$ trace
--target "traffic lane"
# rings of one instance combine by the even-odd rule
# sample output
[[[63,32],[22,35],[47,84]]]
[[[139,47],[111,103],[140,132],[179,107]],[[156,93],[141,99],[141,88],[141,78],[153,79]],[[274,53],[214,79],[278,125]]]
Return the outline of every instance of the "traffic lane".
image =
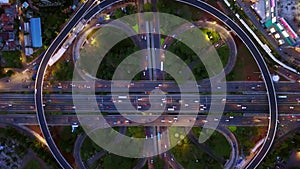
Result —
[[[130,85],[123,83],[117,82],[113,82],[118,86],[117,90],[122,91],[129,88],[131,92],[137,92],[150,91],[156,87],[162,88],[164,91],[175,92],[179,92],[177,85],[172,82],[158,82],[145,81],[141,82],[137,82],[131,83],[134,85]],[[93,85],[93,83],[85,82],[63,82],[57,83],[52,85],[45,81],[43,88],[45,91],[58,92],[72,92],[72,88],[76,88],[76,90],[83,91],[88,91]],[[252,92],[250,91],[256,92],[260,91],[262,92],[266,91],[265,86],[263,82],[251,82],[246,81],[242,82],[227,82],[227,92]],[[286,92],[290,93],[295,92],[300,92],[300,83],[288,82],[279,82],[275,84],[276,91],[281,92]],[[3,92],[12,91],[33,91],[34,87],[34,82],[25,82],[21,87],[18,85],[9,85],[9,88],[3,90]],[[97,93],[102,91],[109,92],[111,87],[109,81],[105,81],[95,81],[95,89]],[[198,88],[200,92],[210,92],[210,83],[199,82],[198,84],[199,88]],[[162,83],[162,87],[157,86]]]
[[[155,120],[144,124],[144,126],[153,126],[157,125],[168,126],[172,125],[175,126],[190,126],[192,125],[197,126],[202,126],[203,124],[215,121],[215,119],[206,119],[206,115],[198,115],[197,117],[185,115],[182,115],[182,117],[175,115],[163,115]],[[131,120],[137,118],[143,118],[145,122],[153,116],[141,115],[129,115],[127,120],[125,117],[119,115],[111,116],[105,116],[105,121],[102,120],[99,115],[83,115],[85,116],[80,116],[81,120],[86,121],[100,125],[104,127],[108,127],[108,124],[112,126],[137,126],[141,123],[137,123]],[[245,116],[224,116],[220,119],[216,119],[221,123],[218,125],[231,126],[268,126],[268,117],[266,113],[265,115]],[[5,122],[13,122],[17,124],[36,125],[37,123],[36,116],[33,114],[26,114],[28,115],[20,114],[6,114],[4,115],[0,115],[0,121]],[[48,115],[47,118],[49,125],[70,125],[73,123],[78,123],[79,121],[77,115]],[[297,114],[283,114],[279,119],[279,123],[282,125],[289,125],[296,124],[300,123],[300,116]],[[158,134],[154,134],[153,137],[157,135]],[[174,119],[177,118],[177,120]]]
[[[204,113],[210,108],[210,101],[213,104],[217,104],[221,102],[218,100],[213,100],[209,97],[201,97],[199,104],[195,104],[193,100],[184,100],[181,104],[180,101],[179,96],[174,96],[173,99],[167,99],[167,102],[165,103],[161,100],[157,99],[150,104],[149,99],[143,98],[143,100],[138,100],[142,98],[137,97],[130,102],[118,102],[123,100],[122,99],[118,100],[119,99],[114,100],[109,96],[97,98],[98,103],[100,103],[100,109],[105,111],[106,109],[110,109],[115,110],[115,104],[117,104],[124,110],[131,110],[127,108],[132,105],[136,109],[143,110],[147,110],[151,105],[151,109],[158,110],[166,110],[167,108],[174,107],[178,110],[180,109],[184,111],[187,110],[200,110],[201,104],[206,107]],[[251,96],[253,95],[245,96],[236,96],[232,95],[227,97],[225,108],[225,111],[231,111],[231,110],[243,112],[243,110],[248,111],[257,111],[266,112],[268,109],[268,104],[266,96]],[[22,94],[16,96],[14,95],[8,96],[3,97],[4,101],[0,105],[2,109],[6,109],[10,111],[18,110],[18,109],[26,111],[27,110],[30,112],[34,110],[34,102],[30,99],[30,95],[24,95],[24,97],[29,99],[22,99]],[[73,105],[74,107],[72,95],[55,95],[52,97],[47,97],[45,98],[51,98],[44,101],[46,106],[46,110],[74,110]],[[295,112],[299,111],[299,101],[298,97],[294,96],[293,98],[292,96],[287,99],[279,99],[279,112]],[[89,101],[90,100],[86,100],[86,96],[82,96],[82,101],[79,105],[80,109],[85,110],[89,110],[91,105]]]
[[[278,117],[276,97],[275,91],[271,77],[267,67],[261,55],[251,40],[243,31],[238,25],[231,20],[224,14],[204,2],[200,1],[189,0],[187,1],[180,1],[183,2],[188,3],[195,6],[196,7],[201,8],[217,17],[219,19],[223,22],[227,24],[231,29],[233,29],[247,46],[249,48],[261,71],[265,80],[265,83],[268,84],[267,89],[269,93],[269,97],[268,98],[270,102],[270,120],[269,129],[267,134],[267,138],[264,142],[262,147],[254,158],[246,167],[249,168],[254,168],[260,163],[267,153],[271,147],[276,133],[277,127],[277,122],[276,122]]]
[[[36,105],[37,115],[41,130],[47,143],[50,150],[61,167],[66,168],[72,168],[70,165],[64,158],[60,152],[57,148],[52,138],[49,130],[46,124],[46,120],[44,115],[42,99],[42,92],[43,76],[49,60],[51,56],[57,48],[63,41],[67,35],[74,26],[75,24],[79,22],[79,20],[86,10],[88,10],[91,5],[92,5],[94,1],[90,0],[89,0],[82,6],[63,29],[60,33],[55,39],[50,46],[43,57],[43,58],[38,70],[36,82],[35,84],[36,88],[36,93],[35,97],[36,97],[35,101]]]
[[[139,124],[131,120],[136,118],[151,119],[153,118],[153,116],[145,115],[127,115],[128,119],[120,115],[113,115],[105,116],[106,121],[100,121],[103,120],[100,115],[93,115],[88,114],[79,117],[85,120],[95,122],[101,122],[101,124],[106,122],[110,122],[114,125],[120,125],[122,124],[135,125]],[[197,117],[193,116],[185,115],[180,116],[174,115],[162,115],[153,121],[148,124],[153,123],[168,125],[173,124],[189,124],[195,120],[197,125],[199,124],[206,123],[206,115],[198,115]],[[242,124],[241,121],[247,122],[247,123],[252,121],[258,124],[266,124],[268,117],[264,115],[260,116],[231,116],[233,117],[227,116],[223,116],[221,119],[217,119],[223,124],[238,124],[236,125]],[[10,118],[16,121],[25,122],[29,122],[34,123],[37,117],[33,114],[6,114],[4,115],[0,115],[0,119],[3,121]],[[75,115],[48,115],[47,118],[52,124],[59,123],[63,122],[63,124],[67,123],[71,124],[73,122],[78,122],[78,117]],[[284,120],[291,121],[289,120],[297,121],[300,117],[297,115],[290,115],[288,116],[282,116],[280,120]],[[153,131],[153,136],[149,135],[150,138],[156,135]],[[117,122],[116,124],[113,122]]]
[[[183,117],[176,120],[173,119],[179,116],[171,115],[164,115],[155,120],[155,121],[144,124],[144,126],[149,126],[153,127],[156,125],[170,126],[171,124],[174,126],[190,126],[195,120],[194,126],[201,126],[205,123],[207,123],[210,121],[206,119],[206,115],[198,115],[197,117],[182,115]],[[268,118],[267,114],[259,116],[224,116],[220,119],[217,120],[221,121],[219,125],[226,126],[268,126]],[[84,115],[86,116],[81,116],[82,120],[89,121],[92,123],[96,123],[104,127],[108,127],[108,124],[112,126],[135,126],[140,125],[140,123],[136,123],[130,120],[139,117],[147,119],[152,117],[146,116],[129,116],[129,120],[119,115],[105,117],[106,121],[102,121],[99,115]],[[0,115],[0,122],[9,122],[22,125],[38,125],[36,115],[32,114],[7,114],[3,115]],[[47,118],[48,125],[70,125],[74,123],[79,123],[78,117],[75,115],[48,115]],[[282,114],[279,119],[278,123],[281,125],[287,125],[300,124],[300,116],[297,114]],[[154,138],[157,134],[153,134]],[[162,122],[161,120],[165,120]],[[215,119],[211,120],[214,121]]]

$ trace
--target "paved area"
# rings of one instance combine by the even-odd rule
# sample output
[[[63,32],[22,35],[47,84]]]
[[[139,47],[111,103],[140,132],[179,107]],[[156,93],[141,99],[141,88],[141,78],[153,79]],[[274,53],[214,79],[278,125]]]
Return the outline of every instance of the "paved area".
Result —
[[[285,18],[289,23],[298,35],[300,34],[300,0],[280,0],[282,1],[278,1],[278,9],[279,15]]]

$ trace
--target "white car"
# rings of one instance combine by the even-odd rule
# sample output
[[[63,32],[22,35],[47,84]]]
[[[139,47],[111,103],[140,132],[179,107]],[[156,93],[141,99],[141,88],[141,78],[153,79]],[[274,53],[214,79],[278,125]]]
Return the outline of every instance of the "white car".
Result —
[[[242,106],[242,110],[244,110],[248,108],[246,106]]]

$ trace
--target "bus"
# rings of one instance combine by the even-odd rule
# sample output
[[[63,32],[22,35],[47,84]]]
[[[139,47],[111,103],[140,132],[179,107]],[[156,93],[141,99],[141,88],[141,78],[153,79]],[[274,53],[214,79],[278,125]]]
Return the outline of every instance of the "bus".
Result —
[[[157,135],[158,139],[159,141],[160,139],[160,133],[159,131]]]
[[[285,95],[278,95],[278,98],[281,99],[286,99],[288,97]]]

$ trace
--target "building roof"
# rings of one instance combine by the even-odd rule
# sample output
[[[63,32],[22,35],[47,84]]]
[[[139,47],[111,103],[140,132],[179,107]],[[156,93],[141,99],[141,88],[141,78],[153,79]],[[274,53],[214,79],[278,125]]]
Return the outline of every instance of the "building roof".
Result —
[[[3,13],[1,16],[1,21],[4,23],[9,21],[10,20],[8,16],[6,15],[8,14]]]
[[[22,4],[23,9],[24,8],[27,8],[29,5],[26,1]]]
[[[3,28],[4,31],[13,31],[14,29],[14,25],[10,24],[11,25],[4,25]]]
[[[9,4],[9,0],[0,0],[0,4]]]
[[[40,18],[31,18],[30,21],[30,30],[32,41],[32,47],[41,47],[42,45],[42,40],[41,29],[41,25]]]
[[[3,41],[4,40],[5,41],[9,39],[9,33],[7,32],[0,32],[0,40]]]

